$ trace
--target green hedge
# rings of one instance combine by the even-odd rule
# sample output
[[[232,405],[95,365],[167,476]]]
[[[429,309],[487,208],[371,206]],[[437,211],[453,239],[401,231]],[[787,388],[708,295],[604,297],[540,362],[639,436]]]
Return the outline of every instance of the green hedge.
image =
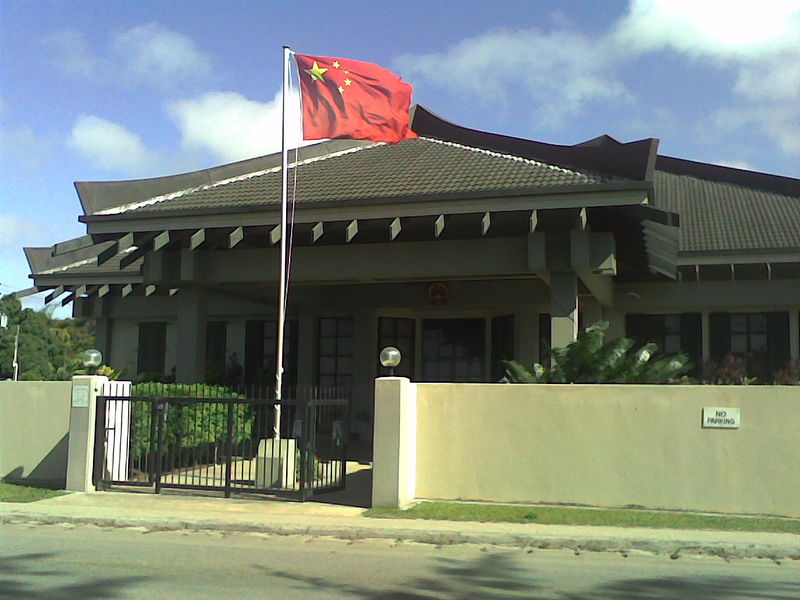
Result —
[[[135,397],[176,398],[207,398],[213,400],[209,403],[179,402],[169,403],[163,436],[164,443],[173,450],[200,447],[224,443],[227,426],[229,403],[213,403],[214,398],[225,398],[244,399],[244,395],[235,392],[226,387],[201,384],[168,384],[152,382],[133,385],[131,395]],[[134,437],[132,448],[134,459],[138,459],[150,451],[152,403],[147,401],[134,401],[132,409],[135,416],[133,432]],[[254,431],[255,415],[250,405],[235,403],[233,407],[234,430],[232,440],[234,444],[250,439]]]

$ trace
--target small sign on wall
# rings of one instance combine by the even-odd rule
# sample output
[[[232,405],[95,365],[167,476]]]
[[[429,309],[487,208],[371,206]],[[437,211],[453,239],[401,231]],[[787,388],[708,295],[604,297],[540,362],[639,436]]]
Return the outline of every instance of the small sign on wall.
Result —
[[[90,386],[86,385],[74,385],[72,391],[72,407],[88,407],[89,405]]]
[[[740,408],[715,407],[703,407],[702,428],[738,429],[740,425]]]

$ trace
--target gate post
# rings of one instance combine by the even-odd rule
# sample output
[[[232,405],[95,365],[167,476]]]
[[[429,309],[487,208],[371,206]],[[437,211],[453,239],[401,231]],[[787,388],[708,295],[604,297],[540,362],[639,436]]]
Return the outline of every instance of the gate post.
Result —
[[[102,389],[108,378],[104,376],[86,375],[87,376],[73,376],[70,415],[66,487],[67,491],[91,492],[96,491],[93,481],[95,451],[96,415],[96,397],[102,394]]]
[[[403,377],[386,377],[377,379],[375,383],[375,397],[372,507],[405,508],[416,496],[416,454],[417,408],[416,385]]]

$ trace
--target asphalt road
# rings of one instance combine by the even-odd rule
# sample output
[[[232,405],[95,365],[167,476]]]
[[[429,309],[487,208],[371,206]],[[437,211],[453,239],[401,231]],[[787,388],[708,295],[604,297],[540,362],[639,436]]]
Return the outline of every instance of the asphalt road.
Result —
[[[328,599],[352,598],[369,600],[472,599],[488,600],[514,598],[565,600],[633,599],[666,600],[800,599],[800,562],[788,561],[779,564],[767,559],[675,558],[637,553],[626,556],[618,553],[575,553],[571,551],[497,548],[474,545],[435,546],[376,540],[351,540],[255,534],[156,532],[134,529],[105,529],[89,526],[38,525],[0,525],[0,598],[18,600],[32,598],[59,600],[112,598],[139,599]]]

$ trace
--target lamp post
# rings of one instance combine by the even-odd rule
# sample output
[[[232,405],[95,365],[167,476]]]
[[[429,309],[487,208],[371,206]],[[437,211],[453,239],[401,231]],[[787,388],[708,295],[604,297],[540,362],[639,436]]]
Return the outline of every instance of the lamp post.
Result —
[[[388,346],[381,350],[379,357],[382,366],[389,369],[389,376],[393,377],[395,376],[394,369],[400,364],[402,357],[400,352],[396,347]]]
[[[87,368],[89,375],[94,375],[99,367],[102,363],[102,353],[96,349],[89,349],[84,352],[82,357],[83,365]]]

